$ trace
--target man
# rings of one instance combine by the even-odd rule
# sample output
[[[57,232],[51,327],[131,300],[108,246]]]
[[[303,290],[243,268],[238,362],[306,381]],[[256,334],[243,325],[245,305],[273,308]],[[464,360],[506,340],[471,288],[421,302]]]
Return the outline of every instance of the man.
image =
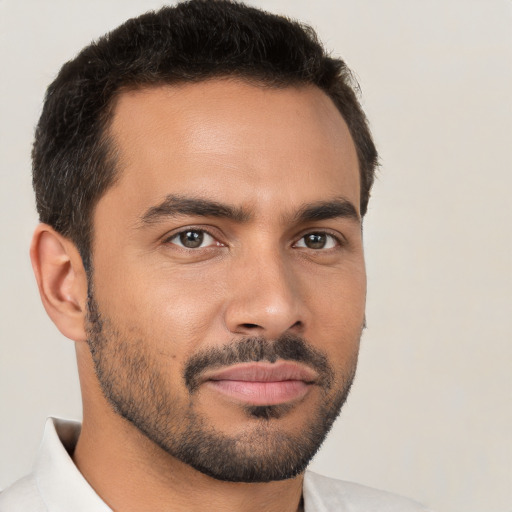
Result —
[[[65,65],[48,90],[33,149],[34,188],[41,222],[34,234],[31,257],[43,304],[62,334],[75,341],[83,400],[83,424],[49,420],[34,473],[0,494],[0,510],[147,511],[412,511],[425,509],[403,498],[306,472],[307,465],[323,441],[347,397],[354,376],[364,317],[366,284],[360,224],[367,208],[377,156],[367,124],[352,88],[350,73],[342,61],[327,57],[311,29],[239,4],[195,0],[133,19],[90,46]]]

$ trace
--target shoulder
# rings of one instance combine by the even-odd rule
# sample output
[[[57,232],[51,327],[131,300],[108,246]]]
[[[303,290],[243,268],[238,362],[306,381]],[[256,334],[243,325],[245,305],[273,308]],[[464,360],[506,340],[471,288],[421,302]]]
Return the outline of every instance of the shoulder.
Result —
[[[337,480],[307,471],[304,480],[304,496],[306,512],[324,512],[338,510],[349,510],[353,512],[429,512],[425,507],[409,499],[390,493],[350,482]]]
[[[0,512],[46,512],[47,508],[38,490],[37,483],[33,474],[19,480],[4,490],[0,492]]]

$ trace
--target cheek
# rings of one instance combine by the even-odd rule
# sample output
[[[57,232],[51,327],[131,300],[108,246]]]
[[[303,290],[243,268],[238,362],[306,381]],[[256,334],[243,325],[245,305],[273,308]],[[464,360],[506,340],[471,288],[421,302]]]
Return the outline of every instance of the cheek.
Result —
[[[197,345],[209,337],[208,333],[214,328],[218,315],[220,297],[223,293],[215,283],[223,282],[212,272],[195,271],[191,268],[173,269],[161,266],[125,264],[121,273],[110,268],[108,272],[95,271],[95,295],[103,314],[107,315],[118,328],[131,338],[139,338],[166,354],[172,353],[182,359],[197,349]]]
[[[366,284],[366,277],[363,263],[338,271],[322,281],[311,291],[308,300],[311,305],[312,321],[306,337],[320,349],[325,351],[333,367],[345,374],[356,364],[361,334],[365,316]]]
[[[337,269],[312,279],[308,279],[305,285],[307,289],[308,300],[316,318],[321,318],[321,330],[344,332],[352,325],[359,327],[364,317],[366,297],[366,276],[363,260],[361,263]]]
[[[207,269],[186,268],[167,270],[152,273],[148,278],[151,283],[152,294],[146,300],[147,308],[145,315],[151,322],[161,322],[163,329],[169,329],[192,348],[211,336],[210,331],[217,331],[223,294],[223,284],[225,280],[220,274],[219,269],[213,266]]]

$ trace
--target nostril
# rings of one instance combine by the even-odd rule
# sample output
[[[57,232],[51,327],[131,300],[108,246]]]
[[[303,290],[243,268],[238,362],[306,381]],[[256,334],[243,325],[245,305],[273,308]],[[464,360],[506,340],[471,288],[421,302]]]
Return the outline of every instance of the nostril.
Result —
[[[268,330],[258,324],[252,323],[243,323],[238,326],[237,332],[249,334],[250,333],[258,335],[263,333]],[[289,327],[289,330],[294,332],[297,334],[301,334],[303,330],[304,326],[303,322],[298,321]],[[282,332],[276,335],[279,336]]]
[[[261,326],[260,326],[256,324],[248,323],[243,323],[245,324],[241,324],[241,328],[242,327],[246,329],[261,329]]]
[[[302,329],[303,327],[303,323],[301,321],[297,321],[298,322],[294,322],[296,323],[292,325],[290,329]]]

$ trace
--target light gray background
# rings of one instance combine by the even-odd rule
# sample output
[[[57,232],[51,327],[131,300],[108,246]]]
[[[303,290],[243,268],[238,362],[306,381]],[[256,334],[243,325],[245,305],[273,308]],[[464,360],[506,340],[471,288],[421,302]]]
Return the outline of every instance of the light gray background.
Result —
[[[512,187],[512,2],[505,0],[314,0],[252,0],[253,4],[307,21],[315,27],[328,48],[340,55],[355,69],[363,91],[363,99],[383,161],[365,225],[369,285],[368,320],[355,387],[340,420],[312,466],[319,472],[408,495],[442,512],[503,512],[512,510],[511,300],[512,290],[512,240],[510,199]],[[0,489],[30,470],[46,415],[80,418],[81,410],[73,344],[62,337],[47,318],[39,301],[28,258],[29,239],[36,222],[30,180],[30,146],[44,91],[62,63],[91,40],[130,17],[162,4],[159,0],[56,1],[0,0],[0,271],[1,275],[0,306]]]

